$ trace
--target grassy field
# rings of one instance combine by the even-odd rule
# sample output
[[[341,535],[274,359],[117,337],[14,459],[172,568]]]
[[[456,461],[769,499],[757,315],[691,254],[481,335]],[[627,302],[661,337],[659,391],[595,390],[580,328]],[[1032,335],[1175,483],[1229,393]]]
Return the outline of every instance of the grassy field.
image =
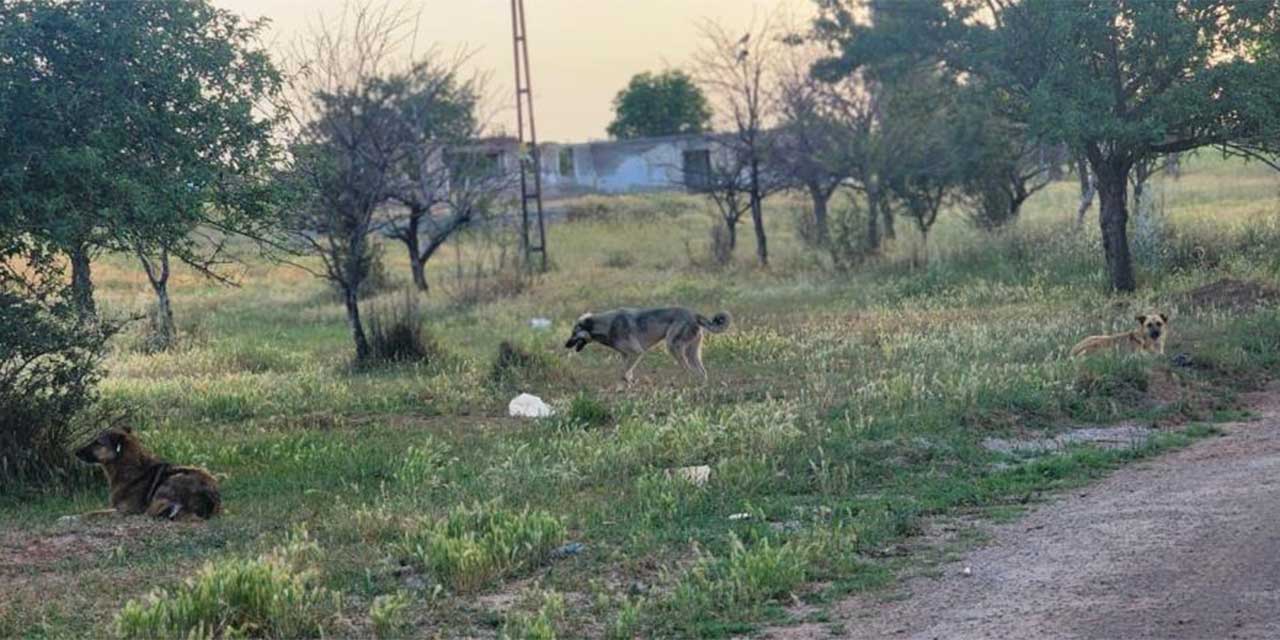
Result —
[[[0,637],[169,636],[238,625],[250,635],[485,637],[716,637],[799,619],[823,621],[823,605],[849,592],[885,585],[902,566],[939,555],[912,541],[933,517],[1009,517],[1050,491],[1087,481],[1126,461],[1212,433],[1206,423],[1236,410],[1234,395],[1280,369],[1280,312],[1199,306],[1186,293],[1224,278],[1280,284],[1280,179],[1264,168],[1202,158],[1189,163],[1183,178],[1154,185],[1165,224],[1138,232],[1140,293],[1126,298],[1106,294],[1096,224],[1073,229],[1076,190],[1068,180],[1034,197],[1016,228],[994,236],[971,229],[957,212],[938,222],[927,268],[910,267],[914,232],[904,220],[887,255],[853,273],[832,273],[796,239],[795,221],[804,201],[778,198],[768,205],[774,266],[757,269],[747,229],[735,264],[721,270],[704,267],[710,215],[703,202],[685,195],[596,199],[572,203],[570,220],[549,228],[553,270],[522,289],[489,279],[478,296],[455,275],[495,251],[476,239],[448,248],[428,275],[437,287],[421,304],[442,353],[431,363],[356,370],[342,308],[324,285],[294,267],[253,259],[238,288],[219,287],[182,272],[172,287],[184,344],[170,353],[147,354],[138,326],[116,339],[102,390],[107,402],[127,409],[147,445],[171,461],[204,465],[222,478],[226,513],[206,524],[130,521],[58,525],[58,516],[101,507],[106,491],[97,483],[70,494],[26,495],[0,499]],[[736,324],[704,347],[711,384],[695,385],[660,349],[641,362],[635,387],[618,392],[619,360],[597,346],[574,356],[561,347],[576,315],[617,306],[670,304],[733,312]],[[1160,425],[1159,435],[1135,450],[1070,449],[1054,455],[996,453],[981,446],[984,438],[1038,437],[1075,426],[1130,420]],[[1127,329],[1133,315],[1155,308],[1173,315],[1169,354],[1190,353],[1189,368],[1149,356],[1066,360],[1066,350],[1084,334]],[[139,311],[151,301],[144,275],[124,257],[107,256],[95,266],[101,306],[113,314]],[[560,409],[556,417],[526,422],[505,417],[506,402],[520,391],[536,393]],[[493,361],[504,339],[532,353],[531,364],[494,374]],[[387,246],[387,269],[404,286],[409,273],[397,246]],[[695,464],[712,468],[702,486],[667,471]],[[369,308],[393,304],[405,294],[392,288],[369,300]],[[529,319],[551,317],[551,331],[531,329]]]

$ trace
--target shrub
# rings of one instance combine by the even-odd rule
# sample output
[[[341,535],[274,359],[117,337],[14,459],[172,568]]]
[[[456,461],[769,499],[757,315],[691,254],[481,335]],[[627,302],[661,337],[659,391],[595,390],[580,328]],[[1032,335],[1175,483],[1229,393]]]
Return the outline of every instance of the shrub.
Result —
[[[544,355],[532,352],[513,342],[504,340],[499,344],[498,353],[490,369],[489,380],[495,384],[505,386],[517,386],[544,379],[554,368],[553,362]]]
[[[633,266],[636,262],[635,258],[631,253],[624,251],[612,251],[607,253],[602,263],[604,267],[616,269],[625,269]]]
[[[46,306],[0,290],[0,493],[26,486],[66,481],[83,475],[69,451],[91,427],[87,420],[79,419],[94,401],[100,357],[106,341],[116,328],[89,321],[78,322],[69,308],[57,305]]]
[[[414,293],[406,291],[397,301],[374,308],[368,316],[369,338],[373,359],[385,362],[413,362],[428,363],[437,360],[444,350],[425,328],[423,316]]]
[[[208,563],[192,578],[174,590],[153,592],[145,601],[129,601],[117,617],[116,624],[120,635],[126,638],[157,638],[161,637],[208,638],[248,637],[263,638],[319,637],[325,635],[341,602],[338,595],[315,584],[314,574],[302,567],[320,553],[318,547],[303,534],[286,545],[256,559],[234,559]]]
[[[423,521],[405,534],[400,550],[412,563],[429,572],[441,583],[456,592],[472,591],[494,580],[535,566],[543,562],[564,537],[565,528],[558,518],[544,511],[511,511],[492,504],[455,508],[443,519],[432,522]]]
[[[821,250],[826,249],[826,244],[821,237],[812,205],[805,206],[793,205],[788,208],[790,213],[795,234],[805,248],[812,250]]]
[[[831,257],[833,266],[838,270],[845,271],[850,270],[860,265],[875,252],[874,248],[868,245],[866,234],[868,213],[851,198],[843,204],[831,207],[829,217],[829,230],[830,238],[827,247]]]
[[[711,258],[715,265],[722,266],[729,264],[733,257],[733,248],[730,233],[726,226],[719,224],[711,226],[708,247]]]

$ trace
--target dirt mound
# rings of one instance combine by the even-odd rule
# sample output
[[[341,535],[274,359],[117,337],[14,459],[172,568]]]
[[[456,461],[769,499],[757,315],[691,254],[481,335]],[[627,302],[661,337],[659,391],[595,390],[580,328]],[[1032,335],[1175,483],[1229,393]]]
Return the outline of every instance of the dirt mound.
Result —
[[[1257,282],[1226,278],[1190,291],[1183,295],[1184,303],[1196,307],[1214,307],[1232,310],[1241,310],[1280,302],[1280,290],[1262,284]]]

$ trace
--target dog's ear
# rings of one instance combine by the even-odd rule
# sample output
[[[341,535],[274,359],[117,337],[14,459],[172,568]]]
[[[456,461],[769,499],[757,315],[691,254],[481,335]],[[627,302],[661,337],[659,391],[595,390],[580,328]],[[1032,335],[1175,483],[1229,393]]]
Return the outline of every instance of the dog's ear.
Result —
[[[1161,313],[1156,315],[1166,324],[1169,322],[1167,314]]]
[[[123,428],[122,426],[122,431],[126,434],[130,434],[130,436],[133,432],[133,431],[131,426],[124,426]]]
[[[1134,317],[1139,324],[1144,324],[1147,317],[1146,315],[1138,315]]]

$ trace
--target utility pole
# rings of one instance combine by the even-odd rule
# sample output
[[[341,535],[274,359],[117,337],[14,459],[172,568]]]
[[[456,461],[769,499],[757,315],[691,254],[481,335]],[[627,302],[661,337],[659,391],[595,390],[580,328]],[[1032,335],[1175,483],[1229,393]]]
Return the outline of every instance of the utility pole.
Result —
[[[515,80],[518,126],[518,149],[521,171],[520,185],[521,189],[522,239],[521,246],[526,268],[533,268],[533,254],[540,254],[540,270],[546,272],[547,265],[546,237],[541,192],[540,157],[534,120],[534,113],[523,0],[512,0],[512,20],[515,72]],[[534,224],[532,216],[536,216],[536,243]],[[526,117],[528,137],[526,146]]]

